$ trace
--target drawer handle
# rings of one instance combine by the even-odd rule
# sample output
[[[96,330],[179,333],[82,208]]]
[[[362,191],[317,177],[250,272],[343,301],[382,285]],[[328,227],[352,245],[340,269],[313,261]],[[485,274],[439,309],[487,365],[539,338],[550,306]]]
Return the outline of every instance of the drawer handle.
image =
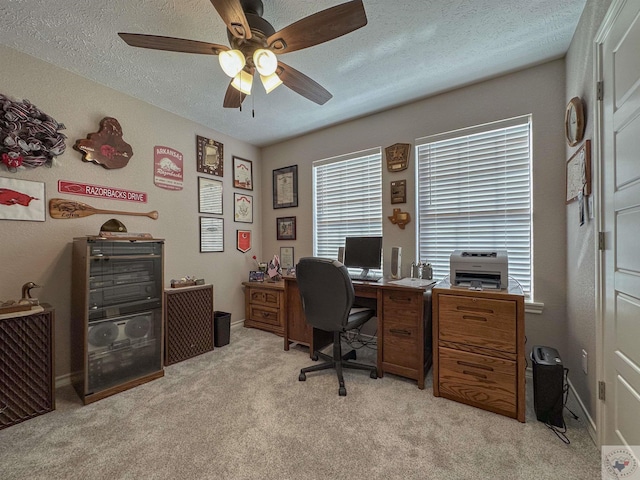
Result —
[[[495,310],[485,308],[473,307],[462,306],[458,306],[457,305],[456,310],[460,311],[464,311],[474,313],[484,313],[493,314]]]
[[[411,332],[409,330],[403,329],[390,329],[390,333],[407,336],[411,336]]]
[[[461,361],[457,361],[457,364],[460,365],[475,368],[482,369],[488,371],[493,371],[493,368],[488,366],[475,364],[470,362]]]
[[[268,312],[263,312],[265,311],[261,312],[262,317],[264,318],[268,318],[270,315],[270,313]]]
[[[468,375],[483,379],[486,379],[487,377],[486,375],[474,372],[463,370],[463,372],[461,373]]]
[[[468,315],[464,315],[461,317],[465,320],[471,320],[487,322],[487,318],[483,317]]]
[[[402,297],[390,296],[389,299],[395,302],[400,303],[411,303],[411,298],[409,297]]]

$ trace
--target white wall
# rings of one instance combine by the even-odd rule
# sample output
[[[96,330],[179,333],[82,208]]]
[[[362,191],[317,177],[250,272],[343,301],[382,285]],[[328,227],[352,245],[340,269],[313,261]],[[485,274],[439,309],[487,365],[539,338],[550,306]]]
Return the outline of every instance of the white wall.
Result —
[[[561,354],[564,364],[570,369],[569,378],[590,416],[595,419],[597,395],[595,292],[595,264],[597,260],[595,254],[596,222],[592,220],[580,226],[578,220],[578,203],[574,202],[566,206],[567,221],[567,348]],[[567,73],[565,102],[578,95],[584,102],[586,121],[584,138],[593,140],[594,113],[596,101],[594,79],[594,38],[612,0],[587,1],[566,58],[566,69]],[[588,362],[587,375],[583,372],[581,363],[583,349],[588,353]],[[581,142],[575,147],[566,147],[566,159],[570,158],[585,142]]]
[[[535,301],[545,303],[543,314],[526,314],[526,329],[529,349],[535,344],[550,345],[564,352],[565,324],[566,259],[565,252],[565,144],[563,130],[565,103],[565,81],[564,60],[560,59],[531,68],[446,93],[404,106],[323,130],[262,149],[263,171],[262,188],[267,199],[272,180],[270,173],[274,169],[297,164],[299,176],[299,207],[274,210],[270,202],[262,201],[263,229],[263,248],[266,253],[279,251],[279,246],[294,246],[296,260],[312,254],[312,161],[379,146],[384,147],[400,142],[413,144],[416,138],[531,113],[533,117],[533,213],[534,229],[533,244]],[[384,269],[387,276],[390,265],[389,253],[392,246],[403,246],[403,270],[407,275],[411,262],[415,259],[415,209],[414,160],[413,153],[408,171],[390,173],[383,166]],[[297,241],[287,242],[276,241],[276,217],[297,216]],[[390,180],[407,179],[407,204],[390,205]],[[403,231],[385,219],[398,206],[410,212],[413,220]]]
[[[2,67],[1,93],[16,100],[28,99],[40,109],[66,125],[67,149],[52,168],[41,167],[12,173],[1,167],[0,177],[46,182],[46,198],[61,197],[84,202],[99,208],[143,212],[157,210],[160,218],[155,221],[145,217],[96,215],[82,219],[58,220],[47,217],[46,222],[0,221],[0,300],[19,299],[21,285],[32,280],[43,287],[33,291],[41,301],[52,304],[56,310],[56,372],[58,376],[69,373],[69,338],[82,333],[70,331],[71,242],[74,237],[97,234],[102,224],[113,216],[122,221],[130,232],[150,232],[155,238],[165,238],[165,287],[171,279],[191,274],[214,284],[214,309],[232,313],[232,321],[244,319],[244,295],[240,283],[246,279],[252,266],[251,254],[261,257],[260,238],[262,226],[258,209],[254,214],[254,224],[235,223],[233,219],[233,195],[232,154],[253,161],[254,182],[261,177],[259,149],[112,90],[14,50],[0,46],[0,63]],[[197,134],[224,144],[224,211],[225,233],[224,253],[200,253],[197,176],[195,152]],[[124,140],[132,146],[134,154],[126,168],[111,170],[81,160],[81,154],[72,148],[76,141],[97,130],[101,119],[108,116],[116,118],[123,128]],[[182,191],[168,191],[153,184],[153,149],[156,144],[171,147],[184,154],[184,187]],[[148,193],[148,203],[143,204],[62,194],[57,191],[57,180],[67,180],[139,191]],[[246,254],[236,251],[236,229],[251,229],[254,236],[254,249]],[[261,197],[261,185],[258,181],[253,193],[255,200]]]

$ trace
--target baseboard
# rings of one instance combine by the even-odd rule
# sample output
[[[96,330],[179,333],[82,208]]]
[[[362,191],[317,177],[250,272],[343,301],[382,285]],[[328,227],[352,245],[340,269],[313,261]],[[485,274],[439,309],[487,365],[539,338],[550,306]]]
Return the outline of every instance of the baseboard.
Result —
[[[55,382],[56,389],[61,387],[65,387],[71,385],[71,377],[72,377],[71,373],[69,373],[56,377]]]
[[[570,379],[567,378],[569,389],[575,398],[580,409],[580,412],[575,412],[578,416],[586,419],[586,423],[587,431],[594,444],[594,445],[598,446],[597,435],[597,430],[596,425],[594,421],[587,411],[584,403],[573,386]],[[533,372],[532,367],[527,367],[525,371],[525,378],[533,380]]]

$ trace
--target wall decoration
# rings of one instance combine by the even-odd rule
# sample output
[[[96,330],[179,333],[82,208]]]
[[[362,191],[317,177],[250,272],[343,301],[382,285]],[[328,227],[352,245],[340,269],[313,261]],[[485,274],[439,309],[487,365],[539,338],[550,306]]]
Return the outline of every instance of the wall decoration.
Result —
[[[251,241],[252,235],[250,230],[237,230],[237,244],[236,249],[244,253],[250,250],[252,246]]]
[[[396,181],[391,181],[391,204],[406,203],[406,180],[400,180]]]
[[[224,221],[222,218],[204,217],[200,217],[200,252],[204,253],[209,252],[224,252]]]
[[[385,153],[388,171],[392,172],[401,171],[407,169],[409,161],[411,145],[404,143],[397,143],[385,148]]]
[[[406,224],[410,223],[411,220],[409,212],[402,212],[400,208],[393,208],[393,216],[388,216],[388,218],[393,224],[397,224],[400,228],[404,230]]]
[[[277,218],[277,240],[296,240],[296,217],[295,216],[291,217],[281,217]]]
[[[223,214],[223,182],[203,177],[198,177],[199,213],[216,214]]]
[[[133,155],[132,147],[123,140],[123,134],[122,129],[119,123],[115,118],[105,117],[100,121],[100,127],[98,132],[89,134],[86,139],[77,140],[73,148],[83,153],[82,160],[86,162],[93,162],[100,165],[108,169],[113,169],[122,168],[126,166]]]
[[[223,144],[219,142],[200,136],[196,136],[197,152],[197,172],[223,177],[224,158],[223,153]]]
[[[251,195],[245,194],[234,193],[234,213],[236,222],[247,223],[253,223],[253,198]]]
[[[565,113],[565,136],[569,146],[576,146],[583,138],[585,127],[585,119],[582,99],[579,97],[573,97],[567,105]]]
[[[139,192],[112,187],[94,185],[68,181],[58,180],[58,192],[92,197],[97,198],[105,198],[119,200],[142,203],[147,203],[147,194],[143,192]]]
[[[273,170],[273,208],[275,209],[279,208],[296,207],[298,206],[298,182],[297,165],[290,166]]]
[[[161,188],[169,190],[183,190],[183,154],[169,147],[161,146],[154,146],[154,184]]]
[[[96,214],[114,214],[134,216],[145,216],[156,220],[158,217],[158,211],[144,212],[132,212],[95,208],[87,204],[70,200],[58,198],[49,199],[49,213],[52,218],[61,219],[81,218]]]
[[[239,157],[233,156],[234,185],[235,188],[237,188],[249,190],[253,190],[252,171],[252,163],[250,160],[246,160]]]
[[[294,247],[280,247],[280,259],[281,267],[287,269],[293,268],[295,266],[294,259]]]
[[[578,149],[576,153],[567,161],[566,168],[566,202],[567,204],[577,198],[580,191],[586,196],[591,195],[591,170],[590,147],[590,140],[586,140],[582,147]]]
[[[0,177],[0,219],[10,220],[45,221],[45,183]]]
[[[44,165],[51,167],[54,158],[64,153],[66,147],[65,142],[66,136],[57,131],[65,129],[64,124],[58,122],[50,116],[41,111],[27,100],[16,101],[0,93],[0,160],[10,172],[15,172],[19,166],[34,168]]]

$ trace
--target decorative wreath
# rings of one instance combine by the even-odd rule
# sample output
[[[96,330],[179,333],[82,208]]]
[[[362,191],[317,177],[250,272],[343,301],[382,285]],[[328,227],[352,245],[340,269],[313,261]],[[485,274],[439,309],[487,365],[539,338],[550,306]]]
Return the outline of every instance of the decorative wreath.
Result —
[[[0,160],[10,171],[15,172],[21,166],[34,168],[44,165],[51,167],[54,158],[64,153],[66,147],[65,140],[66,136],[57,131],[65,128],[64,124],[58,122],[50,116],[41,111],[27,100],[17,101],[0,94]]]

